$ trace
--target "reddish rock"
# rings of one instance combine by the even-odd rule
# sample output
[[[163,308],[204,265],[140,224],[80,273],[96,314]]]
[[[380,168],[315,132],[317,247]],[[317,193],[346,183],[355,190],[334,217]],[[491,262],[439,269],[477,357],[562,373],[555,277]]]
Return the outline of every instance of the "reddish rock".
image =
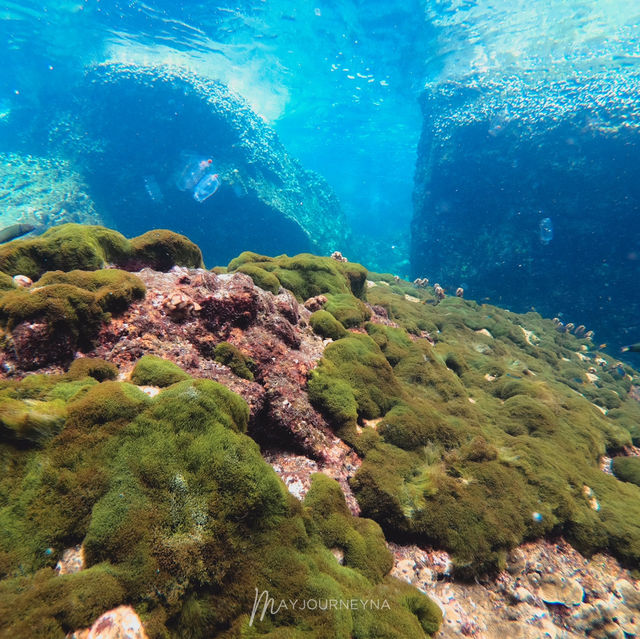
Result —
[[[312,312],[322,309],[329,299],[324,295],[320,295],[307,299],[304,303],[304,307],[308,310]]]
[[[53,332],[46,323],[34,322],[23,322],[14,328],[11,334],[11,340],[10,353],[13,357],[17,366],[25,371],[38,369],[53,363],[70,362],[74,357],[75,340],[67,333],[60,331]]]
[[[242,396],[250,406],[250,431],[262,445],[277,444],[309,455],[315,460],[328,460],[337,440],[323,418],[310,404],[304,390],[309,372],[321,357],[324,347],[322,340],[308,328],[309,313],[288,290],[275,295],[257,287],[247,275],[240,273],[218,275],[205,270],[176,267],[166,273],[144,269],[137,274],[147,287],[146,299],[134,303],[121,315],[102,327],[93,349],[87,355],[116,363],[125,379],[142,354],[154,354],[173,361],[193,376],[214,379]],[[3,352],[5,373],[20,376],[26,371],[59,372],[58,362],[70,362],[75,354],[62,336],[51,337],[43,324],[25,324],[14,330],[14,347]],[[214,360],[214,349],[222,341],[229,341],[255,362],[255,382],[236,377],[230,369]]]

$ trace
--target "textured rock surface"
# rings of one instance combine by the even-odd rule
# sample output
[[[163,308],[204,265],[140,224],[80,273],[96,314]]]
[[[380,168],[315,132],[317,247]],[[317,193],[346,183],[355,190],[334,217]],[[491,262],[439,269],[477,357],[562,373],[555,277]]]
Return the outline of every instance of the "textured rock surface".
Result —
[[[105,613],[99,617],[88,631],[79,631],[72,634],[70,639],[147,639],[142,623],[134,610],[128,606],[122,606]]]
[[[425,92],[422,98],[423,130],[418,152],[414,198],[415,207],[412,231],[412,271],[415,276],[427,276],[452,291],[461,284],[476,299],[486,298],[520,312],[533,307],[551,317],[561,312],[577,325],[588,318],[602,342],[625,343],[625,330],[636,325],[640,309],[638,297],[628,293],[637,289],[640,266],[638,255],[640,194],[635,173],[630,170],[640,142],[638,130],[625,124],[628,106],[623,88],[618,96],[605,76],[583,86],[579,80],[527,87],[532,78],[515,81],[515,86],[485,86],[483,91],[448,84]],[[608,124],[604,125],[587,105],[589,100],[606,105]],[[539,224],[550,217],[554,230],[551,242],[541,242]],[[625,233],[610,233],[612,219]]]
[[[434,599],[444,611],[444,623],[437,637],[448,639],[464,636],[482,639],[574,639],[599,636],[614,637],[637,636],[640,631],[640,616],[631,603],[638,602],[638,582],[610,556],[598,555],[589,560],[580,555],[561,539],[554,543],[544,541],[526,544],[512,551],[507,559],[507,569],[499,574],[495,580],[466,584],[451,580],[449,572],[450,564],[447,554],[414,546],[390,545],[395,557],[394,575],[411,583]],[[563,605],[548,599],[567,599]]]
[[[128,234],[138,234],[153,224],[187,234],[202,248],[206,262],[224,263],[245,249],[268,253],[295,253],[307,250],[328,254],[343,247],[346,236],[345,218],[335,194],[325,180],[306,170],[289,156],[272,129],[250,109],[247,103],[224,85],[165,68],[146,68],[102,63],[89,71],[83,84],[72,91],[74,101],[82,106],[68,109],[63,95],[59,107],[53,105],[46,119],[33,125],[32,137],[48,136],[51,153],[61,152],[75,158],[89,184],[91,195],[110,222]],[[177,174],[185,168],[184,152],[210,157],[222,183],[217,193],[202,203],[196,202],[189,191],[181,192],[176,185]]]
[[[69,162],[3,152],[0,156],[0,228],[16,223],[26,223],[35,226],[37,230],[68,222],[91,224],[99,224],[101,220],[92,201],[87,193],[87,187],[80,175],[72,169]]]
[[[251,412],[251,432],[258,440],[273,446],[280,444],[304,451],[319,460],[342,460],[349,450],[331,431],[300,389],[305,387],[308,372],[322,355],[325,343],[306,325],[310,313],[287,291],[274,295],[255,286],[249,276],[240,273],[219,275],[204,270],[175,267],[168,274],[145,269],[137,274],[147,287],[147,297],[103,327],[96,348],[87,355],[106,359],[118,365],[123,376],[128,375],[142,354],[154,354],[174,361],[190,374],[216,380],[238,393],[248,402]],[[255,381],[249,381],[236,376],[229,368],[215,360],[214,347],[222,341],[229,341],[255,362]],[[37,339],[39,324],[19,326],[13,341],[29,346],[29,356],[39,370],[61,370],[54,367],[45,369],[36,365],[41,359],[44,364],[50,351],[58,346],[48,338]],[[178,293],[198,304],[200,310],[188,316],[176,316],[165,303]],[[19,372],[22,360],[17,349],[4,352],[4,365]]]

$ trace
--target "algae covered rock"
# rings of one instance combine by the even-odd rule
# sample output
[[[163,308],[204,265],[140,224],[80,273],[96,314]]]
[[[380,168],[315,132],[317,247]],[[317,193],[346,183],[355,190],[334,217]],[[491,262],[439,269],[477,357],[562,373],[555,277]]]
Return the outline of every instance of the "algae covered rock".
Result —
[[[347,262],[340,262],[328,257],[321,257],[305,254],[289,257],[285,255],[273,258],[249,252],[244,252],[228,264],[228,272],[238,271],[248,273],[257,285],[277,293],[276,283],[292,291],[300,302],[321,294],[350,295],[360,299],[364,297],[367,271],[360,265]]]
[[[248,407],[241,398],[214,381],[185,379],[150,399],[131,384],[96,380],[83,396],[66,403],[69,417],[58,437],[44,442],[38,450],[21,452],[10,443],[0,442],[2,453],[20,460],[12,474],[0,476],[0,489],[6,498],[0,505],[0,632],[21,639],[37,634],[55,639],[92,624],[100,615],[126,602],[136,608],[148,637],[215,636],[231,628],[237,635],[296,634],[303,628],[309,637],[370,635],[374,628],[388,637],[430,637],[440,625],[439,608],[417,590],[388,576],[392,562],[379,527],[372,521],[357,519],[349,513],[337,483],[323,476],[317,477],[303,506],[293,498],[247,434]],[[271,609],[249,621],[257,592],[264,592],[277,603],[305,596],[310,600],[371,600],[375,604],[357,609],[296,608],[279,615]],[[82,543],[88,568],[73,574],[58,576],[51,568],[68,543]],[[40,375],[39,384],[19,382],[4,389],[14,394],[29,392],[42,396],[62,382]],[[341,566],[330,552],[330,546],[344,547],[347,566]]]
[[[166,271],[175,265],[193,268],[203,268],[202,255],[199,247],[184,236],[168,230],[153,230],[131,239],[132,259],[147,267],[160,271]]]
[[[255,378],[251,369],[255,363],[249,358],[245,357],[238,348],[228,342],[221,342],[214,348],[214,358],[221,363],[227,366],[239,377],[251,381]]]
[[[374,419],[384,415],[402,396],[402,389],[393,375],[391,367],[371,338],[365,335],[353,335],[339,340],[329,345],[325,350],[323,359],[317,368],[311,372],[308,385],[308,393],[313,404],[326,415],[329,421],[339,428],[350,427],[349,432],[355,427],[356,418]],[[343,436],[349,439],[349,435],[345,432]]]
[[[0,427],[4,434],[3,439],[14,439],[39,444],[57,434],[63,428],[67,415],[66,405],[60,400],[45,401],[27,400],[21,401],[5,397],[0,399]]]
[[[0,247],[0,270],[10,275],[23,274],[35,280],[47,271],[95,270],[102,268],[107,263],[123,260],[129,251],[129,243],[120,233],[102,227],[73,224],[65,224],[50,229],[40,236],[19,240],[15,240]]]
[[[614,457],[612,464],[612,471],[617,478],[623,481],[632,483],[640,487],[640,458],[636,457]]]
[[[123,312],[132,301],[143,298],[146,289],[139,279],[131,274],[116,270],[72,271],[67,273],[56,271],[47,273],[29,289],[14,289],[0,295],[0,324],[13,332],[14,344],[18,359],[28,367],[29,358],[35,368],[47,362],[69,360],[77,348],[88,349],[103,322],[109,320],[109,314]],[[39,338],[40,343],[31,336],[39,329],[42,334]],[[39,357],[30,357],[34,350]],[[49,349],[45,348],[49,340]]]
[[[202,267],[202,260],[200,249],[184,236],[167,230],[150,231],[139,237],[129,240],[119,233],[103,227],[77,224],[63,224],[48,230],[40,236],[12,241],[0,247],[0,271],[9,275],[25,275],[35,280],[48,271],[97,270],[108,264],[114,264],[131,270],[149,267],[158,270],[167,270],[176,265],[191,267]]]
[[[68,379],[77,380],[87,377],[93,378],[99,382],[107,380],[114,380],[118,374],[118,369],[114,364],[98,358],[83,357],[74,360],[68,370],[66,376]]]
[[[321,309],[314,312],[310,317],[309,322],[315,333],[323,337],[335,340],[346,336],[347,332],[343,324],[331,313]]]
[[[136,364],[131,375],[131,381],[135,384],[162,387],[166,387],[190,377],[178,366],[172,362],[152,355],[144,355]]]
[[[506,552],[527,538],[561,530],[576,547],[587,554],[607,549],[635,565],[640,559],[635,542],[624,543],[618,531],[624,530],[625,539],[640,539],[636,516],[640,516],[634,485],[621,485],[598,469],[599,457],[628,445],[633,437],[637,403],[628,396],[630,386],[626,373],[612,375],[603,370],[596,387],[586,374],[598,355],[590,352],[583,339],[558,331],[553,323],[532,312],[524,316],[457,298],[434,301],[431,293],[386,276],[372,274],[366,297],[376,310],[375,320],[365,324],[369,342],[358,336],[343,337],[325,349],[322,360],[309,377],[308,397],[337,430],[365,459],[350,482],[364,514],[378,521],[387,532],[415,537],[451,551],[454,571],[463,577],[500,568]],[[592,493],[581,493],[586,484]]]

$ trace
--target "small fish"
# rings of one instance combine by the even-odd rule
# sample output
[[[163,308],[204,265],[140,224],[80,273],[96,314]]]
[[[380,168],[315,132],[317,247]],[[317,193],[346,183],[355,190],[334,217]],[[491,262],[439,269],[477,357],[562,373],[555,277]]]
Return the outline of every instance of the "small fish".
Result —
[[[4,228],[0,229],[0,243],[4,243],[14,239],[22,236],[34,230],[35,226],[29,224],[19,223],[18,224],[14,224]]]
[[[640,353],[640,342],[631,345],[625,346],[621,349],[621,352],[631,352]]]

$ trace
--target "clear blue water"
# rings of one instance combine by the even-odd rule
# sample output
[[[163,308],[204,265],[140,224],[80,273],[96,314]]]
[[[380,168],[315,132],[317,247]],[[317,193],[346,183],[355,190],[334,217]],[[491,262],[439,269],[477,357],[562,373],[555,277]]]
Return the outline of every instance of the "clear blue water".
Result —
[[[420,275],[420,259],[410,259],[414,189],[430,193],[431,159],[423,154],[436,141],[441,152],[436,159],[465,171],[465,143],[472,152],[484,140],[508,139],[507,132],[517,125],[521,141],[551,130],[551,122],[570,148],[581,148],[615,137],[618,147],[596,147],[595,154],[620,154],[620,148],[631,149],[622,164],[613,156],[610,175],[600,168],[594,175],[602,194],[618,193],[608,200],[607,224],[594,214],[591,230],[605,246],[624,234],[616,224],[617,210],[625,221],[640,218],[634,184],[638,171],[635,136],[640,122],[640,5],[632,0],[406,0],[402,2],[311,1],[198,2],[66,1],[0,3],[0,151],[32,151],[20,136],[26,121],[12,120],[13,112],[45,113],[58,94],[72,89],[86,71],[101,62],[182,69],[208,80],[218,80],[245,99],[257,115],[274,128],[288,152],[306,167],[324,176],[334,190],[353,230],[352,257],[405,276]],[[608,328],[605,321],[615,313],[605,305],[581,306],[577,323],[594,323],[621,343],[640,340],[640,328],[632,322],[640,305],[639,266],[640,230],[625,222],[628,244],[612,243],[614,256],[624,252],[627,259],[610,267],[628,271],[624,281],[630,310]],[[550,248],[575,230],[575,222],[565,225],[556,193],[569,189],[561,175],[553,185],[531,177],[539,169],[533,154],[512,144],[505,148],[515,175],[527,173],[529,190],[543,184],[531,229],[537,241],[541,220],[550,218],[553,230]],[[491,206],[520,216],[513,201],[500,202],[501,176],[489,161],[476,177],[499,193]],[[580,168],[582,179],[589,183],[589,159],[567,156],[557,161]],[[575,277],[591,264],[576,258],[557,272]],[[468,233],[477,222],[467,213],[450,219]],[[514,239],[497,226],[491,232],[507,252]],[[174,139],[162,149],[175,155],[189,148]],[[505,280],[502,301],[508,304],[517,282]],[[477,124],[483,135],[460,137],[460,129]],[[568,308],[550,307],[545,312],[571,314],[573,301],[568,298]],[[153,175],[145,175],[145,188],[158,196]],[[462,189],[453,181],[442,180],[451,195]],[[440,203],[444,208],[459,204],[454,195]],[[464,201],[473,201],[473,188],[468,186]],[[582,214],[588,228],[590,212],[587,205]],[[419,220],[413,237],[426,229]],[[430,122],[425,128],[421,102]],[[474,286],[481,298],[481,276]],[[451,286],[464,283],[462,273]],[[415,175],[419,149],[423,153]]]

